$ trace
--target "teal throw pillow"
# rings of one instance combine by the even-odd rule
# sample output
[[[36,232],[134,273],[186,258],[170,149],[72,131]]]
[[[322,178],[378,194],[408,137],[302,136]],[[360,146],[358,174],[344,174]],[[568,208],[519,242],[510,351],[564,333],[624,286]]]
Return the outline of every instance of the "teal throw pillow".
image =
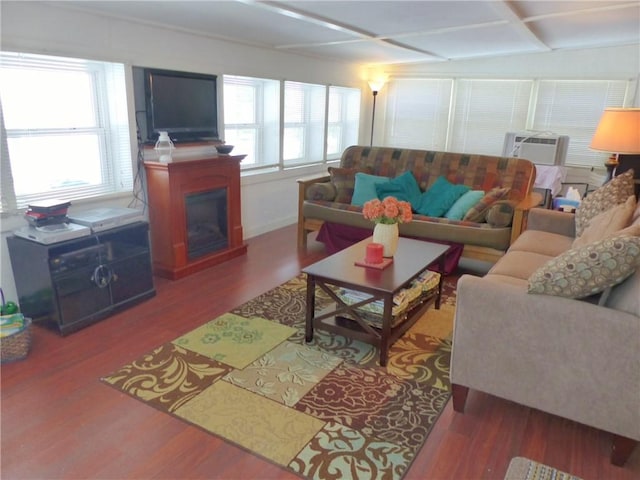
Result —
[[[444,176],[440,176],[428,190],[423,193],[421,197],[417,213],[427,216],[436,217],[442,217],[453,205],[460,197],[470,190],[470,187],[465,185],[458,185],[450,183]]]
[[[376,176],[359,172],[355,174],[355,182],[354,191],[351,202],[352,205],[363,206],[367,201],[378,198],[377,196],[376,187],[377,184],[386,183],[390,181],[389,177]]]
[[[481,190],[470,190],[461,196],[445,214],[444,217],[449,219],[462,220],[467,211],[471,208],[483,198],[485,194],[485,192]]]
[[[393,179],[388,182],[377,184],[375,186],[378,198],[381,200],[389,196],[393,196],[399,200],[409,202],[414,210],[418,207],[422,193],[416,179],[410,171],[408,171]]]

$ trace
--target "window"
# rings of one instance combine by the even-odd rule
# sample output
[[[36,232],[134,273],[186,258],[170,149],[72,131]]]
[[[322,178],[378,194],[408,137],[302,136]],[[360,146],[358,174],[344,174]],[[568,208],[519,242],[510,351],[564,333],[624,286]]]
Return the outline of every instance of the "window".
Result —
[[[70,200],[133,190],[133,179],[124,74],[124,65],[75,59],[3,52],[0,56],[0,101],[4,118],[3,150],[2,171],[2,212],[27,207],[31,201],[51,198]],[[8,159],[4,156],[5,148],[8,153]]]
[[[278,166],[279,159],[280,81],[236,76],[224,76],[224,136],[225,142],[234,146],[234,150],[247,155],[240,165],[243,170]]]
[[[419,148],[437,150],[445,150],[448,127],[449,112],[453,82],[451,79],[399,79],[389,84],[388,113],[389,118],[385,139],[385,144],[408,148]]]
[[[241,164],[242,171],[283,169],[338,159],[347,146],[358,143],[361,95],[359,89],[343,87],[319,85],[235,76],[224,76],[224,137],[226,142],[235,146],[234,151],[248,155]],[[281,88],[283,93],[283,112],[281,125],[280,104]],[[279,147],[282,132],[282,148]]]
[[[505,132],[524,130],[547,131],[570,137],[566,164],[576,166],[602,166],[607,155],[588,148],[590,141],[605,107],[629,105],[632,82],[624,80],[531,80],[471,79],[414,79],[395,79],[389,86],[385,143],[394,146],[498,155],[502,154]]]
[[[283,164],[284,168],[301,165],[322,162],[324,158],[325,138],[325,115],[327,91],[326,86],[286,81],[284,85],[284,121],[283,144]]]
[[[454,146],[456,151],[464,153],[480,153],[494,155],[502,155],[505,132],[522,129],[526,125],[528,109],[533,85],[533,81],[521,80],[490,80],[462,79],[455,82],[455,104],[450,143]]]
[[[342,153],[347,147],[358,143],[361,93],[359,89],[330,86],[329,91],[328,116],[327,134],[326,153],[327,159],[339,159]]]
[[[625,97],[629,82],[625,81],[594,80],[542,80],[540,84],[533,125],[533,130],[548,131],[569,135],[570,139],[566,162],[569,165],[584,165],[601,167],[608,156],[606,153],[590,150],[589,144],[605,108],[611,106],[621,106],[625,104]]]

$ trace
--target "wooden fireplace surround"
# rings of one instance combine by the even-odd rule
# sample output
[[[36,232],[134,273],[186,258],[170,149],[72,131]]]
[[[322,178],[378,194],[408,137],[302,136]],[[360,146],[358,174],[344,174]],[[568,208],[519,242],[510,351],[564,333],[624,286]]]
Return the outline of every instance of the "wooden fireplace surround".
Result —
[[[174,158],[171,162],[144,161],[147,184],[150,227],[152,261],[154,274],[174,280],[178,279],[227,260],[246,253],[247,247],[243,240],[243,232],[241,219],[240,162],[246,155],[214,155],[208,158],[186,159]],[[227,226],[228,244],[226,248],[213,251],[196,258],[189,258],[188,253],[187,224],[185,198],[189,195],[211,191],[226,187],[227,197]]]

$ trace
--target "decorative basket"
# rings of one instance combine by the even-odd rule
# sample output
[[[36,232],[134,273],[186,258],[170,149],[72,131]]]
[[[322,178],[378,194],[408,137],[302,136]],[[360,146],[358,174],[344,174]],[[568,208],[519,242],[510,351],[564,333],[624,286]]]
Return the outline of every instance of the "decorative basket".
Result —
[[[10,335],[0,338],[0,363],[4,363],[21,360],[27,357],[31,347],[31,319],[25,316],[24,321],[24,325],[21,329]]]

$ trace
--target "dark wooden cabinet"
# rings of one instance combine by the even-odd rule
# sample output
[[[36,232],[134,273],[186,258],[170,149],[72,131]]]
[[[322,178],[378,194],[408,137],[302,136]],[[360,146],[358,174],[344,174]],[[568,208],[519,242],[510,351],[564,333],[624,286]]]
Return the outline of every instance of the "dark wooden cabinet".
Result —
[[[154,273],[173,280],[178,279],[245,253],[247,248],[244,242],[241,218],[240,162],[246,155],[221,155],[208,158],[184,159],[174,158],[171,162],[145,161],[151,237],[151,245]]]
[[[116,312],[155,295],[151,266],[148,222],[137,222],[75,239],[46,245],[15,236],[8,237],[7,240],[21,311],[36,322],[52,327],[63,335],[101,320]]]

